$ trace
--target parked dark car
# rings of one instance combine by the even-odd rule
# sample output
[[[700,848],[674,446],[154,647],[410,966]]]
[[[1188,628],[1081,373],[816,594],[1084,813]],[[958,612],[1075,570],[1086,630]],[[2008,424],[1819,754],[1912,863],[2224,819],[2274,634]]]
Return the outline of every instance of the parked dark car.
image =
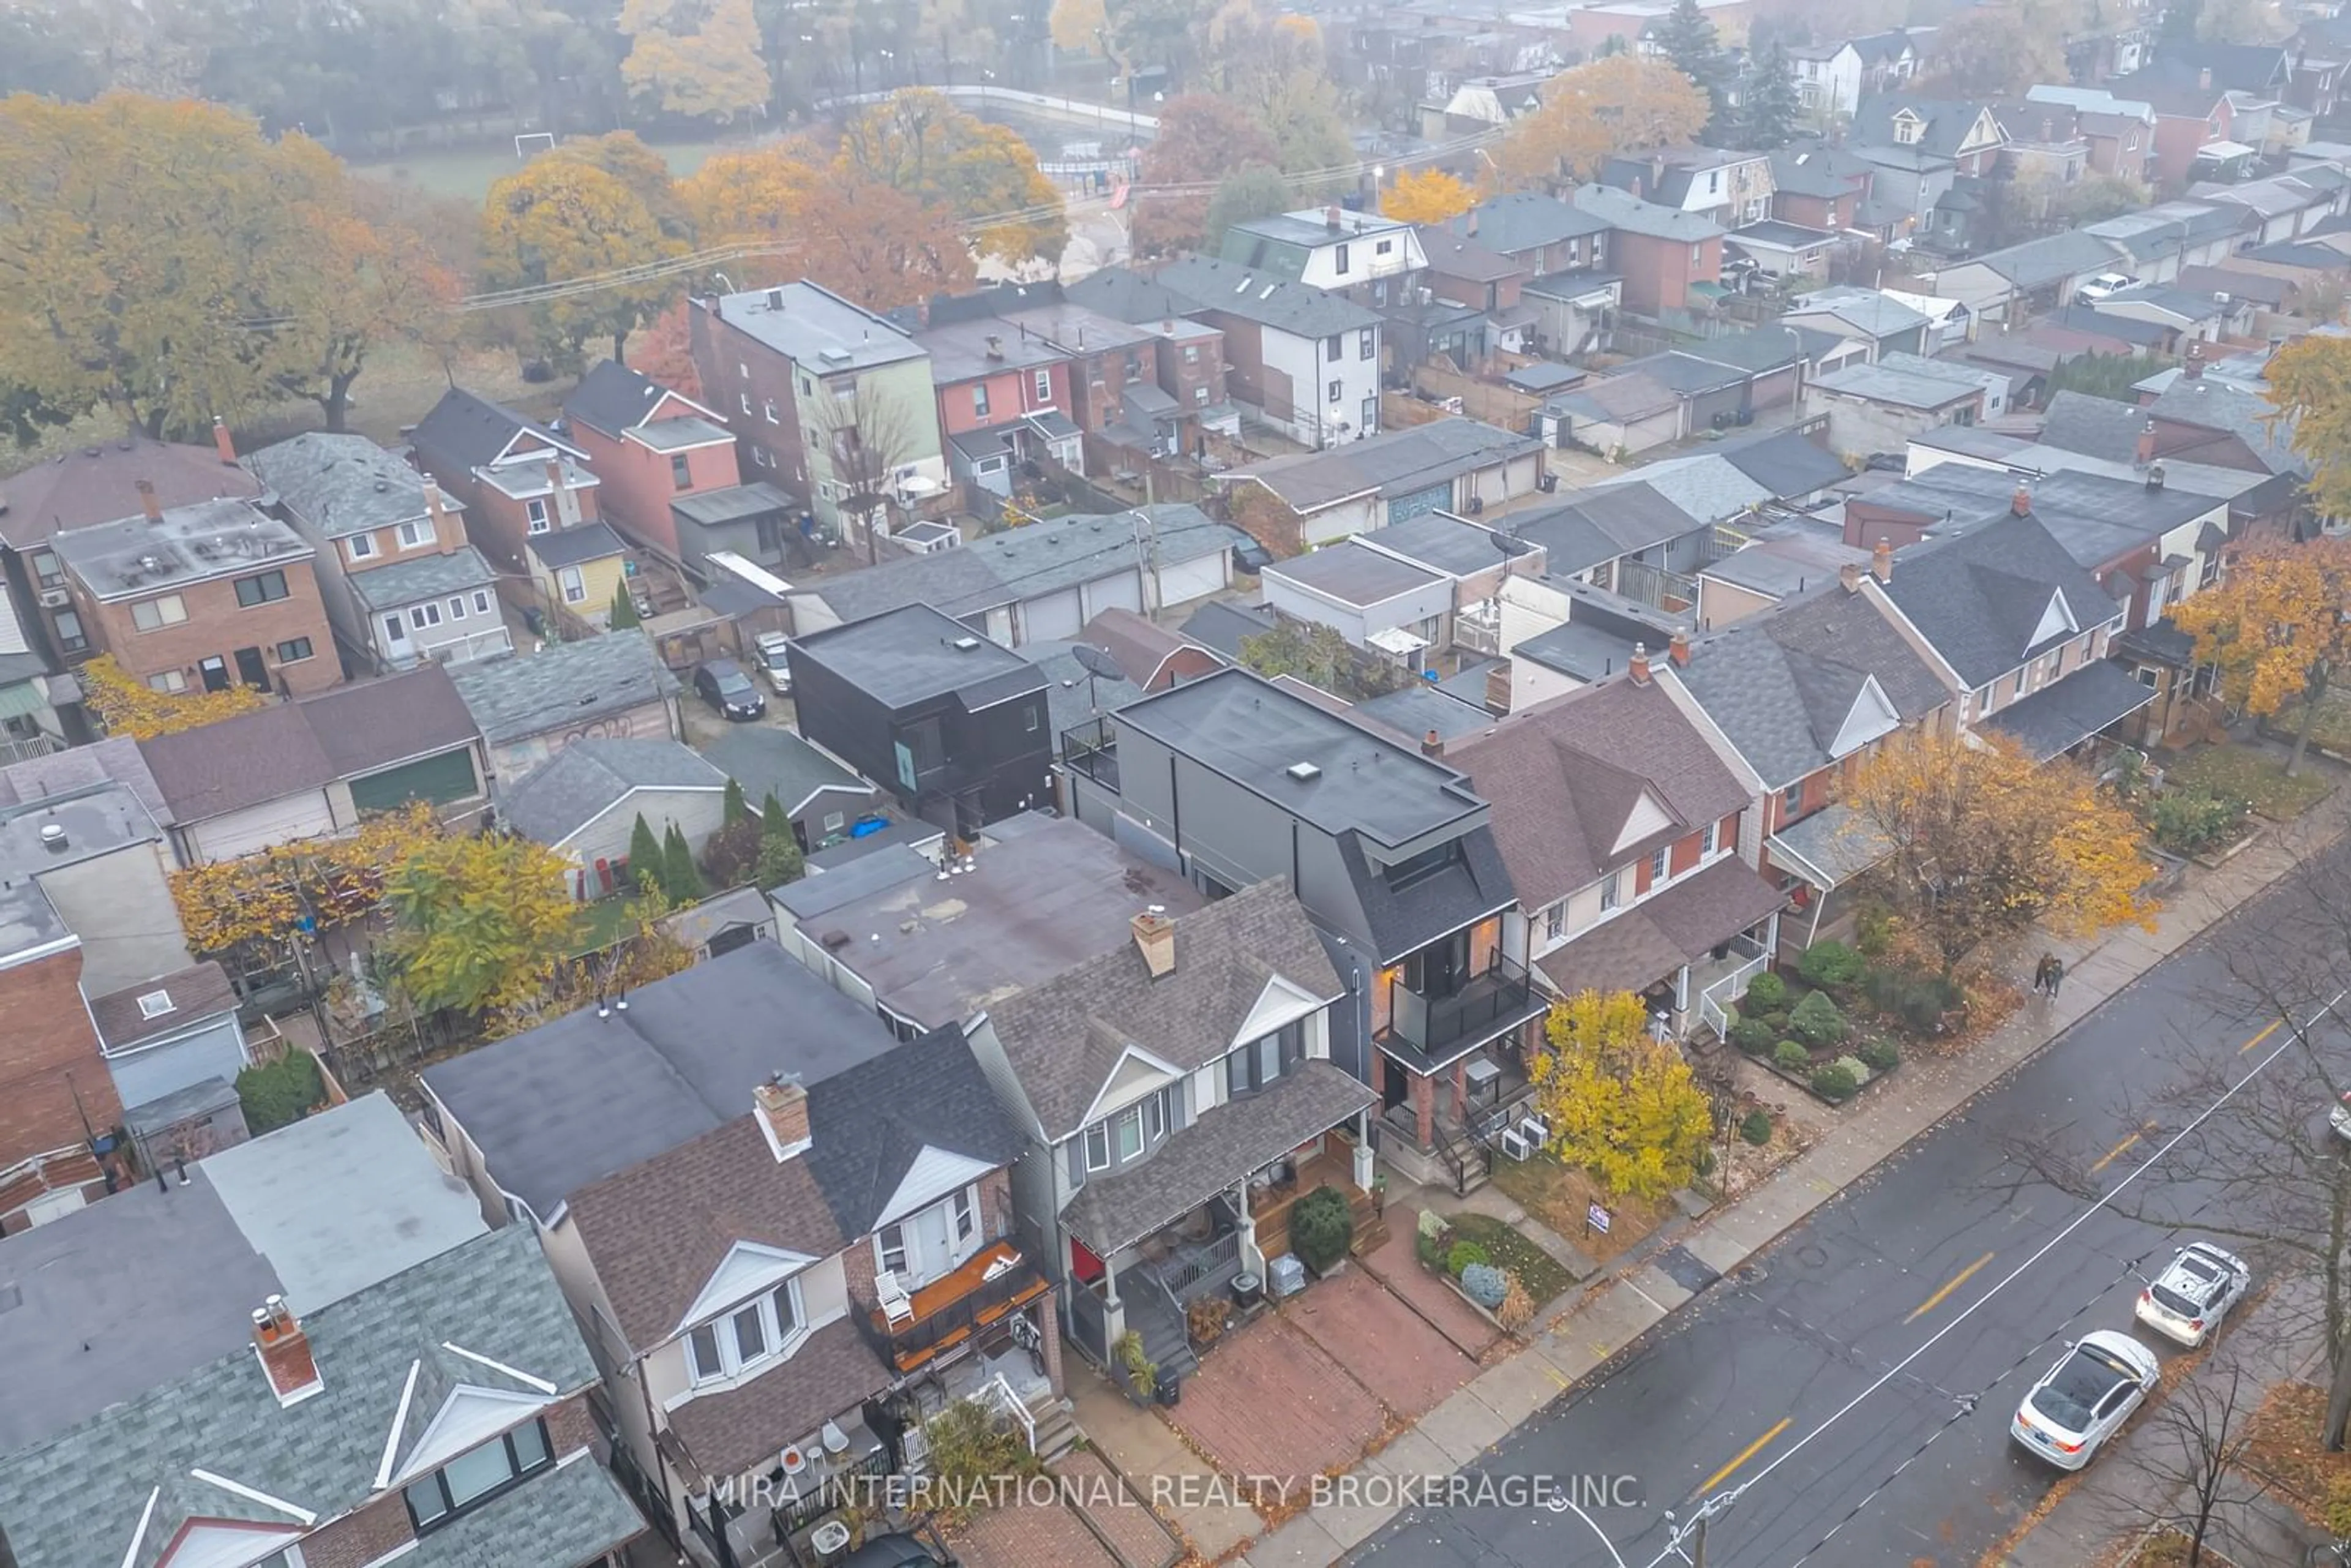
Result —
[[[913,1535],[891,1534],[871,1539],[841,1562],[840,1568],[941,1568],[942,1563],[952,1568],[956,1560],[951,1556],[943,1558]]]
[[[1273,557],[1262,544],[1252,538],[1234,543],[1230,549],[1235,570],[1250,575],[1258,574],[1273,562]]]
[[[750,676],[731,659],[715,659],[697,665],[693,677],[694,689],[716,710],[730,720],[754,720],[765,716],[767,700]]]

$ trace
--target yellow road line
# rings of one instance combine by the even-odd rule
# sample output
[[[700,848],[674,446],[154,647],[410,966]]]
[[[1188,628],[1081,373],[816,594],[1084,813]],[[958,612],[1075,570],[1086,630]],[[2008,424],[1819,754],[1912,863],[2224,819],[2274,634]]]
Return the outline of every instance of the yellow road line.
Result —
[[[2096,1175],[2139,1141],[2144,1134],[2140,1132],[2134,1132],[2096,1161],[2089,1168],[2089,1174]]]
[[[1975,1274],[1993,1260],[1994,1254],[1988,1252],[1964,1269],[1906,1318],[1906,1323],[1915,1321],[1936,1308]]]
[[[2283,1019],[2273,1020],[2241,1048],[2241,1054],[2251,1051],[2267,1040],[2282,1025]]]
[[[1785,1417],[1751,1443],[1705,1481],[1697,1490],[1701,1494],[1710,1492],[1792,1425],[1792,1418]]]

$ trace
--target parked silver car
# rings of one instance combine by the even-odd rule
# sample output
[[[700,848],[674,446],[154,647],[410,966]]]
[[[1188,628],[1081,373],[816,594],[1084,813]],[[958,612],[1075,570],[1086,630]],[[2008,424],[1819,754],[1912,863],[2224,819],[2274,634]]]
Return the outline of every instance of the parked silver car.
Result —
[[[2249,1266],[2238,1257],[2207,1242],[2194,1242],[2179,1250],[2166,1269],[2140,1293],[2135,1312],[2138,1322],[2189,1349],[2201,1345],[2224,1315],[2248,1294],[2252,1278]]]
[[[2100,1329],[2085,1334],[2026,1395],[2011,1422],[2011,1436],[2043,1460],[2068,1471],[2082,1469],[2143,1401],[2160,1376],[2155,1354],[2126,1333]]]

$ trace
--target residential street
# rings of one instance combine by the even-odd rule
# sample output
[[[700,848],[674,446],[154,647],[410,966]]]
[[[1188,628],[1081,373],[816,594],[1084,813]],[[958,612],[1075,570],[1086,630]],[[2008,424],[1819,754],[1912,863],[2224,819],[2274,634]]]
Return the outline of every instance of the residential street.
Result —
[[[1972,1563],[2019,1523],[2058,1477],[2011,1443],[2007,1427],[2019,1398],[2069,1340],[2092,1328],[2128,1329],[2137,1264],[2168,1256],[2162,1232],[2107,1212],[2095,1214],[2010,1284],[2008,1276],[2082,1214],[2081,1204],[2037,1182],[2005,1152],[2024,1144],[2085,1151],[2108,1186],[2127,1177],[2163,1134],[2133,1127],[2120,1108],[2124,1083],[2149,1094],[2189,1047],[2227,1061],[2244,1053],[2251,1030],[2211,1010],[2228,977],[2215,946],[2225,924],[2082,1019],[2050,1050],[1836,1198],[1553,1406],[1506,1437],[1473,1473],[1512,1477],[1635,1476],[1646,1502],[1593,1513],[1628,1565],[1656,1559],[1670,1535],[1664,1513],[1749,1480],[1755,1488],[1712,1525],[1706,1561],[1719,1568],[1792,1568],[1795,1564]],[[1611,1563],[1611,1554],[1573,1514],[1524,1508],[1468,1507],[1405,1513],[1350,1559],[1400,1563]],[[1807,1436],[1995,1287],[1982,1309],[1808,1442]],[[1662,1271],[1690,1290],[1707,1285],[1712,1270],[1677,1248],[1657,1260]]]

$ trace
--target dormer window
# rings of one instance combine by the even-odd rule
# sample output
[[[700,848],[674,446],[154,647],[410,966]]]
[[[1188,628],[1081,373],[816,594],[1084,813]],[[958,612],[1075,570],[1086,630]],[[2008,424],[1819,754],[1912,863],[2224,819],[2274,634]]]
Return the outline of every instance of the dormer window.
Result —
[[[1891,125],[1896,144],[1908,145],[1917,143],[1923,136],[1924,121],[1906,108],[1896,115]]]
[[[535,1419],[450,1460],[438,1469],[404,1488],[404,1495],[415,1531],[420,1535],[450,1521],[552,1464],[552,1454],[544,1421]]]
[[[1297,1065],[1304,1057],[1303,1022],[1295,1020],[1278,1030],[1238,1049],[1226,1058],[1228,1096],[1246,1095],[1271,1085]]]
[[[790,1354],[806,1333],[806,1316],[797,1281],[793,1279],[715,1319],[693,1328],[685,1339],[690,1380],[696,1386],[735,1378]]]

